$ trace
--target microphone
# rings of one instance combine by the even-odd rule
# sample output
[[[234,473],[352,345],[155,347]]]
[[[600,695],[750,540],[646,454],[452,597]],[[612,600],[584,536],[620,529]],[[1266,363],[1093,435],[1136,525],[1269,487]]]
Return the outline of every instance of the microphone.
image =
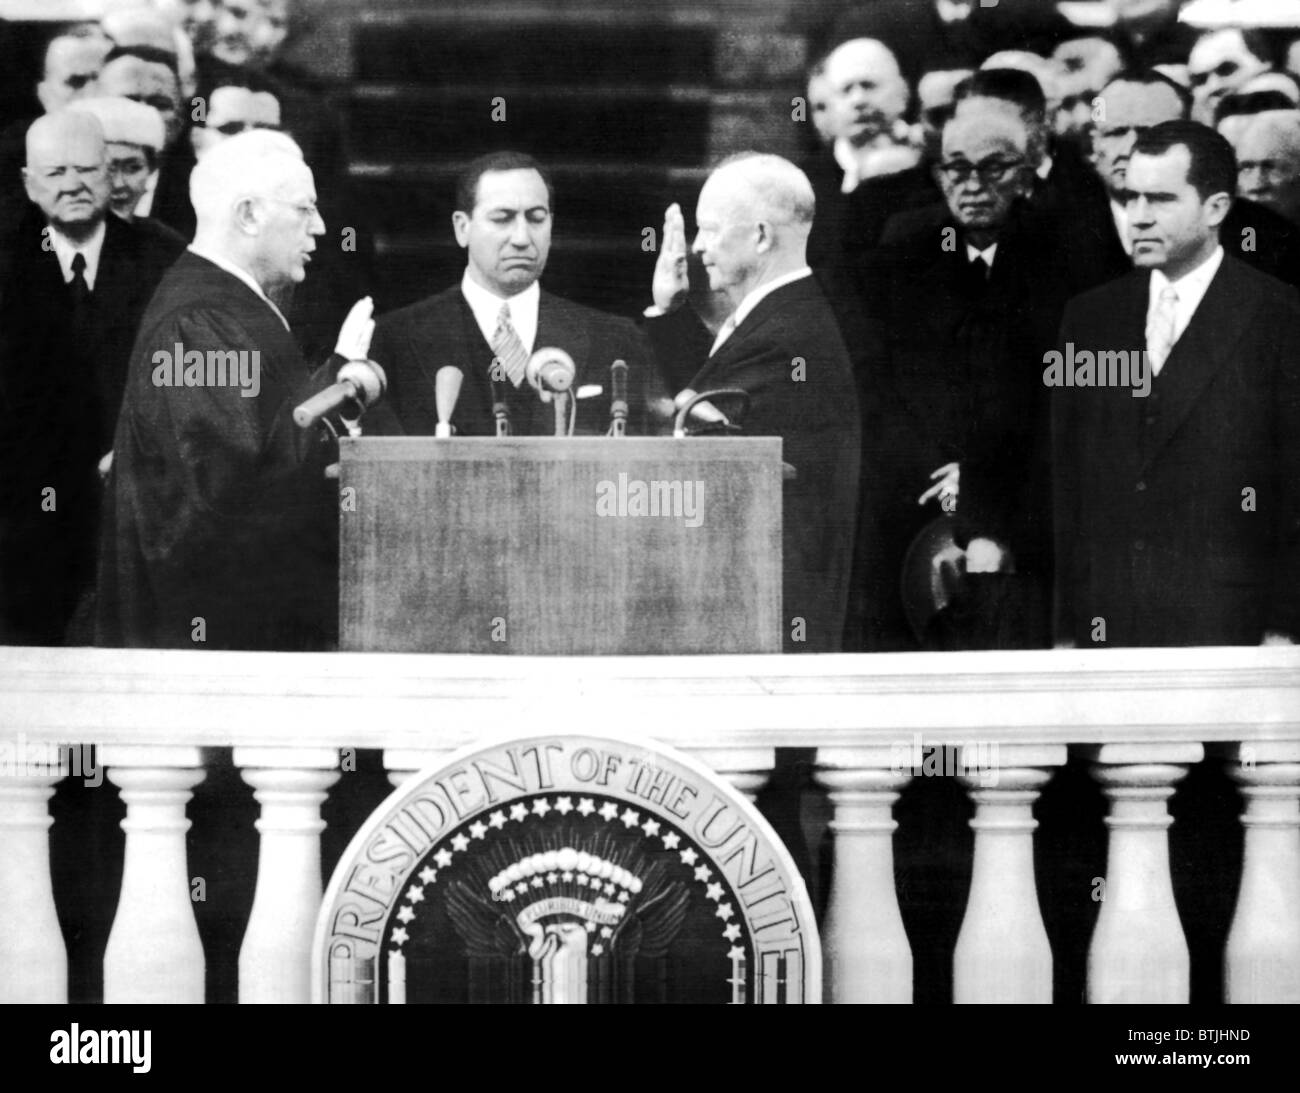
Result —
[[[571,356],[563,350],[555,347],[544,347],[535,351],[527,362],[525,376],[530,385],[540,392],[559,394],[569,390],[576,375],[576,366]]]
[[[437,371],[435,378],[435,401],[438,420],[435,429],[435,437],[452,437],[453,431],[450,419],[459,395],[463,378],[463,372],[455,366],[444,366]]]
[[[380,400],[386,390],[386,376],[381,366],[371,360],[354,360],[344,363],[337,375],[337,382],[307,400],[293,410],[293,419],[298,426],[307,429],[332,412],[350,404],[355,407],[357,417]]]
[[[611,364],[611,436],[622,437],[626,435],[626,424],[628,415],[627,386],[628,366],[624,360],[618,359]]]
[[[493,415],[496,423],[496,437],[507,437],[511,435],[511,425],[508,407],[503,382],[496,376],[496,369],[490,369],[489,376],[491,390]]]

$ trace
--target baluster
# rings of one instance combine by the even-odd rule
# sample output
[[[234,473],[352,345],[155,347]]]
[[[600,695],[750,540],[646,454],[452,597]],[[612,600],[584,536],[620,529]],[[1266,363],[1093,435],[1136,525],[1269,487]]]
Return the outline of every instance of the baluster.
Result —
[[[0,1003],[67,1003],[68,993],[67,954],[53,898],[48,832],[52,822],[47,805],[64,773],[55,755],[47,755],[45,745],[32,744],[20,733],[15,741],[5,741],[14,748],[15,762],[0,775],[0,882]]]
[[[723,777],[752,803],[770,778],[775,762],[775,748],[689,748],[687,753]]]
[[[1105,821],[1109,834],[1104,894],[1087,959],[1087,1000],[1092,1003],[1188,1003],[1190,956],[1174,900],[1168,848],[1168,829],[1173,821],[1166,808],[1178,782],[1186,776],[1188,764],[1201,761],[1205,750],[1199,742],[1178,744],[1106,745],[1085,749],[1093,763],[1092,771],[1111,807]]]
[[[1228,771],[1238,784],[1245,799],[1243,873],[1225,953],[1225,1001],[1232,1003],[1300,1003],[1300,741],[1246,743],[1231,749],[1235,763]]]
[[[101,748],[101,759],[111,781],[119,787],[128,812],[121,825],[126,834],[121,895],[104,956],[104,1001],[108,1003],[200,1003],[204,1002],[205,960],[191,901],[185,835],[191,824],[184,814],[193,787],[205,778],[199,747],[121,745]]]
[[[1033,854],[1033,804],[1052,775],[1050,768],[1063,765],[1068,757],[1065,745],[1001,745],[987,751],[977,746],[960,748],[959,769],[968,772],[958,776],[976,807],[970,825],[975,833],[971,889],[954,956],[954,1001],[958,1003],[1050,1003],[1052,999],[1052,954],[1037,898]]]
[[[826,1000],[839,1003],[911,1003],[913,995],[912,957],[898,902],[893,868],[892,835],[897,826],[891,810],[912,774],[896,769],[894,748],[883,746],[863,748],[828,748],[818,749],[816,781],[828,790],[835,814],[829,826],[834,836],[834,864],[829,903],[822,931]]]
[[[252,909],[239,957],[239,1003],[306,1003],[310,1001],[312,942],[322,894],[320,834],[326,826],[319,813],[329,788],[338,780],[338,752],[328,748],[235,748],[233,759],[262,809],[255,826],[260,835],[257,881]]]
[[[382,762],[388,773],[388,779],[394,787],[399,787],[412,776],[422,770],[441,765],[444,760],[453,753],[451,749],[387,749],[382,754]]]

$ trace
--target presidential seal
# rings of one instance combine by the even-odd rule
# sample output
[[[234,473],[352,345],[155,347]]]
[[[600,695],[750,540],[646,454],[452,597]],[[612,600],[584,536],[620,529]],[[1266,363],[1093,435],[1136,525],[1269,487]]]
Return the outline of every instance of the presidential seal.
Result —
[[[820,1001],[820,948],[804,884],[784,847],[747,799],[691,757],[653,742],[585,736],[530,737],[462,751],[435,770],[421,772],[395,791],[358,832],[332,876],[317,924],[312,986],[316,1002],[393,1004],[445,1002],[554,1003],[791,1003]]]

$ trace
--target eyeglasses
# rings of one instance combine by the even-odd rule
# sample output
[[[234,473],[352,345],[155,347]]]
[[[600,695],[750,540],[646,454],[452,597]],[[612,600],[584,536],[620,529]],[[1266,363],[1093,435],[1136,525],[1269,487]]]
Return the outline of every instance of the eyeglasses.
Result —
[[[977,175],[981,183],[988,186],[1006,179],[1011,173],[1024,165],[1023,157],[1010,160],[987,160],[975,166],[966,161],[950,161],[939,165],[939,169],[950,184],[956,186],[964,185],[973,175]]]
[[[256,195],[265,200],[289,206],[305,219],[319,218],[320,214],[317,205],[313,202],[297,202],[266,195]]]

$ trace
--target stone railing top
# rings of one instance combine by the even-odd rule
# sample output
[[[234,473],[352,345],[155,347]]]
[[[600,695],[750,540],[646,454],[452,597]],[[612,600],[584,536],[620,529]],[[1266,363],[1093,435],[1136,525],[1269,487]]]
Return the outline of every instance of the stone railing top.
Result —
[[[1071,743],[1280,740],[1300,738],[1300,648],[1205,648],[875,655],[592,658],[383,654],[296,654],[0,647],[0,733],[67,743],[394,748],[450,748],[506,731],[613,731],[642,734],[682,746],[734,747],[891,745],[918,732],[935,742]]]

